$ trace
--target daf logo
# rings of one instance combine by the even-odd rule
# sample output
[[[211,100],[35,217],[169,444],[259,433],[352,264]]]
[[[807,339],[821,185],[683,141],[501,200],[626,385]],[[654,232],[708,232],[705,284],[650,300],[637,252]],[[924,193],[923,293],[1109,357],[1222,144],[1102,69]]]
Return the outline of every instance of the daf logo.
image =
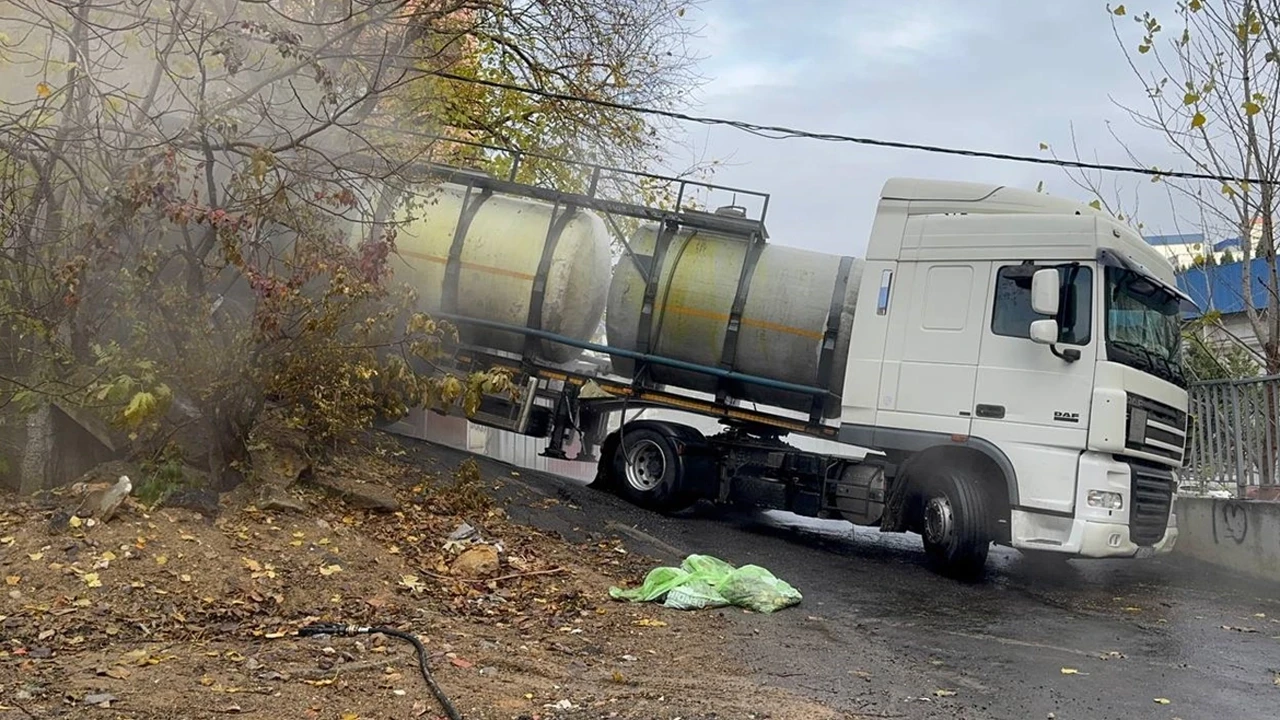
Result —
[[[1068,423],[1080,423],[1079,413],[1075,412],[1059,411],[1054,411],[1054,421]]]

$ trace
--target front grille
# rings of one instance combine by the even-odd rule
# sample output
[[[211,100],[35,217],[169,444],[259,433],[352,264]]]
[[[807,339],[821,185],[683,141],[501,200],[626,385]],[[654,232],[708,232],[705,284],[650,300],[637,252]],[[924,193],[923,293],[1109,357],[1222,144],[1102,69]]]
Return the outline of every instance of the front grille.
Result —
[[[1174,491],[1174,478],[1172,470],[1152,464],[1129,460],[1131,475],[1131,494],[1129,520],[1130,536],[1132,541],[1141,546],[1152,546],[1161,540],[1166,532]]]
[[[1128,393],[1126,417],[1126,449],[1167,459],[1178,465],[1182,464],[1188,450],[1187,414],[1172,407],[1132,393]]]

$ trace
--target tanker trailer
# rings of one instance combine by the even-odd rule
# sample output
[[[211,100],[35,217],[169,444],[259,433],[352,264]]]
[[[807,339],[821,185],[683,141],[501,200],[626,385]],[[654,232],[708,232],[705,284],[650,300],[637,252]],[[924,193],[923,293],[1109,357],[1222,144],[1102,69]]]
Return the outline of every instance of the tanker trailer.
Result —
[[[451,183],[440,183],[421,189],[423,203],[410,214],[404,206],[398,211],[397,256],[392,257],[393,276],[417,288],[422,312],[452,314],[512,326],[531,327],[579,341],[590,341],[598,330],[606,301],[611,267],[610,236],[603,220],[594,212],[582,209],[565,210],[565,206]],[[582,353],[578,348],[543,340],[526,341],[525,335],[462,323],[458,329],[463,343],[555,364],[570,363]]]
[[[791,384],[827,388],[831,394],[820,410],[823,418],[838,417],[856,300],[864,265],[862,260],[764,243],[763,239],[686,227],[665,236],[660,222],[643,225],[630,241],[630,250],[659,270],[647,279],[633,263],[619,262],[610,287],[605,320],[609,346],[629,351],[646,353]],[[813,396],[756,384],[726,382],[714,376],[661,365],[647,365],[648,378],[656,383],[797,411],[812,412]],[[628,357],[611,356],[614,372],[633,380],[637,363]],[[716,214],[738,214],[735,208],[721,208]]]

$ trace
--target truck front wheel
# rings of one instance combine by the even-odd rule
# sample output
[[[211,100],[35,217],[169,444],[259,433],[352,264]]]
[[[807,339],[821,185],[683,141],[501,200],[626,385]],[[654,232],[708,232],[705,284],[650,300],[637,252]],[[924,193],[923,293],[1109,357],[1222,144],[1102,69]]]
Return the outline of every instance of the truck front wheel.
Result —
[[[614,476],[616,485],[621,495],[636,505],[661,512],[674,512],[687,508],[696,501],[684,488],[684,465],[671,439],[659,432],[646,428],[638,428],[624,432],[614,454]]]
[[[989,501],[985,492],[977,481],[956,468],[937,468],[923,485],[920,497],[921,529],[925,550],[931,564],[942,574],[966,581],[976,580],[982,576],[991,543]]]

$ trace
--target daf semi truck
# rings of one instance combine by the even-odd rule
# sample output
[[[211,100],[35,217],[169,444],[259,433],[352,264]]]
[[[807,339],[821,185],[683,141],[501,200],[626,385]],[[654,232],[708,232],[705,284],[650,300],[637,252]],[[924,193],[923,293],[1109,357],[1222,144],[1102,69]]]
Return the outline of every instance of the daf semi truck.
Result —
[[[1009,187],[968,182],[892,179],[884,184],[863,256],[822,254],[770,242],[764,223],[769,196],[719,188],[763,205],[756,218],[736,204],[713,211],[664,210],[602,198],[594,189],[575,194],[470,172],[435,168],[425,213],[400,217],[394,273],[419,288],[423,310],[457,325],[461,334],[454,370],[506,368],[523,388],[519,396],[490,395],[470,421],[548,440],[544,455],[561,458],[575,439],[579,461],[597,463],[596,485],[658,512],[676,512],[700,501],[742,504],[921,535],[927,556],[940,572],[962,579],[980,576],[992,544],[1061,557],[1140,557],[1171,550],[1177,536],[1173,499],[1188,444],[1187,383],[1180,365],[1180,309],[1190,300],[1177,288],[1172,266],[1121,221],[1084,204]],[[713,434],[669,419],[636,418],[645,407],[716,418],[723,429]],[[800,435],[849,452],[804,451],[787,440]]]

